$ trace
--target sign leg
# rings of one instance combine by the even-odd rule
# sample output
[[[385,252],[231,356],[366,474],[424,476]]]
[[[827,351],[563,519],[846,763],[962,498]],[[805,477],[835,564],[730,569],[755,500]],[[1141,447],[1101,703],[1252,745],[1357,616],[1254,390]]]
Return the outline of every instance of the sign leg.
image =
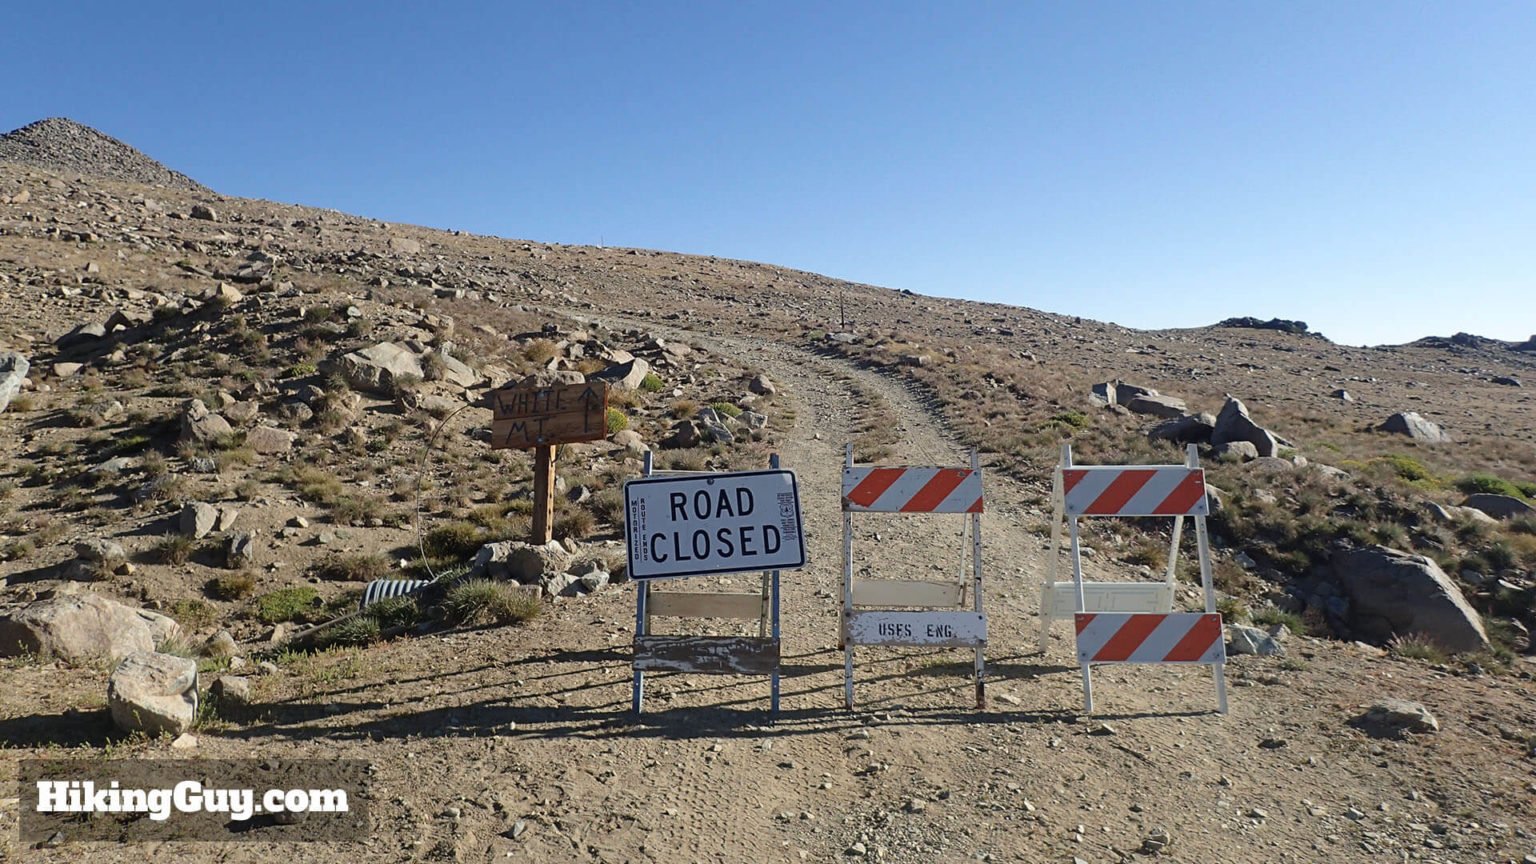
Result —
[[[534,452],[532,535],[529,542],[535,545],[546,545],[552,538],[552,526],[554,506],[555,448],[551,445],[539,445]]]
[[[646,605],[648,584],[643,582],[637,582],[636,636],[646,635]],[[644,671],[637,666],[633,672],[632,695],[632,710],[638,716],[642,711],[643,705]]]
[[[1085,713],[1091,715],[1094,709],[1092,688],[1091,671],[1090,663],[1083,663],[1081,669],[1083,682],[1085,706]]]
[[[1228,704],[1225,677],[1224,676],[1224,663],[1217,663],[1213,665],[1213,672],[1216,689],[1218,708],[1219,713],[1224,715],[1228,713]]]

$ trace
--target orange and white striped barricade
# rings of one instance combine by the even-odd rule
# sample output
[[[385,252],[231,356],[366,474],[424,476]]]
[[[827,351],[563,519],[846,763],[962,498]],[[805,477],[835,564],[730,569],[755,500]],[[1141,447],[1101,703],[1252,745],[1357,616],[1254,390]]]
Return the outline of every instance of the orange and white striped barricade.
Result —
[[[1227,713],[1221,616],[1216,611],[1206,518],[1209,511],[1203,469],[1199,467],[1197,448],[1190,444],[1183,466],[1072,466],[1070,447],[1065,445],[1056,481],[1069,534],[1076,604],[1074,619],[1078,661],[1082,672],[1086,713],[1093,712],[1091,665],[1097,663],[1191,664],[1213,666],[1219,712]],[[1165,609],[1143,613],[1090,608],[1082,571],[1079,517],[1096,517],[1174,517],[1175,523],[1167,583],[1170,594],[1183,518],[1192,517],[1195,525],[1205,606],[1205,613],[1175,613]]]
[[[983,508],[982,477],[976,452],[970,452],[970,468],[871,466],[854,466],[852,443],[846,446],[842,489],[844,569],[841,640],[845,655],[845,705],[851,710],[854,702],[854,646],[905,646],[966,647],[974,649],[976,706],[985,707],[984,672],[987,623],[983,608],[980,518]],[[964,514],[970,535],[970,572],[952,581],[854,578],[852,547],[852,516],[857,513]],[[970,608],[966,608],[967,581],[971,598]]]
[[[780,470],[779,456],[770,456],[770,471],[723,474],[712,472],[655,472],[650,452],[644,456],[644,479],[626,484],[626,531],[629,542],[630,573],[637,586],[636,625],[633,666],[632,709],[637,715],[642,712],[646,671],[664,671],[709,674],[764,675],[770,677],[770,710],[777,716],[780,702],[780,570],[804,566],[805,556],[797,487],[791,472]],[[652,583],[658,579],[756,570],[749,563],[752,556],[771,554],[777,565],[762,572],[760,590],[753,592],[656,591]],[[657,617],[757,620],[757,636],[655,635],[651,628]],[[686,532],[666,532],[668,509],[685,516],[699,500],[716,511]],[[752,479],[755,474],[769,492],[756,502],[739,497],[742,485],[723,491],[732,481]],[[642,482],[680,480],[678,487],[667,486],[662,497],[654,501],[638,491]]]
[[[1082,587],[1083,612],[1167,613],[1172,611],[1175,591],[1176,568],[1184,523],[1184,515],[1175,513],[1173,533],[1163,580],[1158,582],[1085,582]],[[1064,471],[1073,468],[1070,444],[1063,443],[1059,468],[1053,475],[1051,537],[1047,574],[1040,594],[1039,652],[1048,651],[1051,625],[1058,620],[1071,620],[1079,609],[1078,589],[1072,582],[1062,581],[1059,575],[1061,535],[1067,517],[1065,504]],[[1102,475],[1095,475],[1095,481],[1084,487],[1080,481],[1071,490],[1075,507],[1092,507],[1109,489],[1101,487]],[[1138,505],[1165,491],[1170,483],[1176,483],[1187,475],[1187,467],[1169,466],[1163,476],[1147,484]],[[1106,510],[1123,487],[1109,497],[1098,510]],[[1116,513],[1096,512],[1092,515],[1120,515]]]

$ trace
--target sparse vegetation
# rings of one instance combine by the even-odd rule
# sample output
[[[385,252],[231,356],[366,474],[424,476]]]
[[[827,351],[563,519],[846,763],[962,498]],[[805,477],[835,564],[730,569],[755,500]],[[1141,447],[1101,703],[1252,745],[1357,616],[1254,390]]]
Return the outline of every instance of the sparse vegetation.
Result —
[[[1421,660],[1435,664],[1444,664],[1448,658],[1446,652],[1432,640],[1423,634],[1401,634],[1389,640],[1387,648],[1392,655],[1400,658]]]
[[[205,593],[217,600],[231,601],[243,599],[254,593],[256,583],[255,578],[249,573],[248,572],[223,573],[210,579],[205,584]]]
[[[332,581],[359,581],[364,582],[387,577],[391,571],[391,564],[388,558],[381,553],[353,554],[332,555],[321,564],[316,573],[319,578]]]
[[[286,622],[303,622],[311,620],[320,605],[319,593],[313,588],[306,585],[273,590],[257,598],[255,604],[255,616],[258,621],[267,624]]]
[[[542,610],[542,600],[510,584],[482,579],[475,579],[462,582],[450,589],[442,603],[446,617],[453,623],[467,625],[488,623],[501,624],[519,623],[536,617]]]
[[[156,559],[165,564],[172,565],[181,565],[187,563],[196,547],[196,542],[191,538],[176,531],[165,535],[155,543],[153,549]]]

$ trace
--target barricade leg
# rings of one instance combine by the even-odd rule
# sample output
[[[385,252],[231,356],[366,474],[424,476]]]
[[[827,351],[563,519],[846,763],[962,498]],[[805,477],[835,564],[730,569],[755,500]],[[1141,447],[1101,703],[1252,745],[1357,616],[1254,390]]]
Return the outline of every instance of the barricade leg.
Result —
[[[646,635],[646,607],[648,583],[642,583],[636,585],[637,606],[636,611],[636,636]],[[633,670],[632,697],[632,710],[638,716],[642,711],[643,705],[644,671],[638,667]]]

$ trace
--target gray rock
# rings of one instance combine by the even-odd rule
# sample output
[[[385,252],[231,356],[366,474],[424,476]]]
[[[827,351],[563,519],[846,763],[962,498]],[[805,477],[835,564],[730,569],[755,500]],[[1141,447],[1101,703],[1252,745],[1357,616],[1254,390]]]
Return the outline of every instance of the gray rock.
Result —
[[[1430,443],[1441,443],[1450,440],[1449,436],[1436,424],[1424,418],[1415,412],[1403,412],[1392,415],[1378,427],[1379,431],[1405,435],[1412,439]]]
[[[334,361],[326,361],[326,371],[339,371],[344,377],[350,386],[357,390],[387,395],[392,395],[398,382],[407,378],[421,381],[424,377],[424,372],[417,355],[406,347],[395,343],[384,342],[376,344],[368,348],[346,354]]]
[[[221,676],[214,681],[209,689],[210,694],[223,706],[246,707],[252,703],[251,683],[248,678],[240,676]]]
[[[218,512],[218,520],[214,530],[222,532],[230,530],[234,525],[240,513],[239,509],[235,507],[221,507]]]
[[[645,444],[641,435],[634,430],[626,429],[613,434],[611,440],[616,444],[624,448],[624,455],[628,457],[642,458],[649,449]]]
[[[1203,444],[1209,443],[1215,426],[1216,418],[1208,413],[1187,415],[1166,421],[1155,426],[1148,433],[1148,437],[1153,440],[1166,440],[1181,445],[1192,443]]]
[[[242,569],[254,565],[256,557],[255,540],[253,533],[246,532],[234,535],[229,538],[225,551],[225,566],[229,569]]]
[[[588,573],[578,577],[578,584],[582,593],[594,593],[609,585],[610,575],[595,564]]]
[[[1164,418],[1178,418],[1183,416],[1186,410],[1185,402],[1179,398],[1158,394],[1135,397],[1125,404],[1132,413],[1156,416]]]
[[[542,581],[543,590],[546,595],[552,598],[559,596],[575,596],[579,593],[580,587],[579,579],[575,575],[567,573],[554,574]]]
[[[237,424],[247,424],[254,420],[260,413],[260,403],[254,400],[236,401],[221,409],[221,413],[230,421]]]
[[[685,449],[698,446],[702,440],[702,433],[698,424],[691,420],[683,420],[676,423],[671,427],[670,434],[659,443],[663,449]]]
[[[1231,442],[1245,441],[1254,445],[1258,457],[1276,456],[1279,447],[1277,439],[1271,432],[1255,423],[1251,418],[1247,408],[1239,399],[1228,395],[1225,404],[1218,415],[1212,432],[1211,443],[1217,446]]]
[[[141,732],[153,736],[164,734],[177,735],[189,730],[195,721],[198,707],[198,676],[196,662],[186,658],[153,652],[139,652],[126,657],[110,676],[108,688],[108,702],[111,718],[118,728],[128,732]]]
[[[1429,506],[1430,511],[1441,522],[1447,524],[1457,524],[1463,521],[1469,521],[1487,524],[1496,524],[1498,520],[1481,510],[1470,507],[1460,506],[1446,506],[1431,502]]]
[[[30,364],[24,356],[15,352],[0,353],[0,412],[4,412],[14,397],[20,390],[30,369]]]
[[[180,440],[201,443],[212,442],[233,435],[233,429],[225,418],[212,412],[201,400],[193,399],[186,403],[182,414]]]
[[[1354,719],[1351,724],[1375,737],[1401,738],[1410,733],[1437,733],[1440,727],[1434,715],[1420,703],[1397,699],[1384,699],[1375,703],[1366,711]]]
[[[109,569],[114,569],[127,561],[127,555],[125,549],[117,542],[99,538],[91,538],[74,543],[74,551],[80,560],[92,563],[105,565]]]
[[[477,552],[471,568],[494,579],[517,581],[522,584],[533,584],[541,582],[546,576],[562,573],[570,567],[573,557],[558,541],[551,540],[548,544],[534,545],[519,541],[504,541],[485,545]]]
[[[1352,395],[1345,389],[1335,389],[1330,395],[1334,398],[1347,403],[1355,401]]]
[[[1497,385],[1513,387],[1518,388],[1522,387],[1522,382],[1515,378],[1507,376],[1496,376],[1491,379],[1491,382]]]
[[[210,207],[204,204],[196,204],[191,208],[189,216],[193,219],[219,222],[218,214]]]
[[[1521,499],[1505,495],[1486,493],[1479,493],[1468,496],[1461,507],[1472,509],[1499,520],[1512,519],[1531,515],[1536,512],[1536,508]]]
[[[230,658],[238,654],[239,646],[237,642],[227,629],[221,629],[206,641],[202,649],[205,656],[217,658]]]
[[[1284,625],[1276,625],[1267,631],[1261,628],[1235,624],[1229,626],[1229,637],[1228,650],[1230,654],[1265,656],[1276,656],[1285,654],[1284,647],[1280,641],[1285,630]]]
[[[764,374],[758,374],[751,379],[748,384],[749,391],[758,395],[771,396],[777,394],[777,386]]]
[[[699,410],[695,419],[708,439],[716,442],[729,444],[734,442],[735,437],[728,427],[725,418],[712,408],[707,407]]]
[[[760,430],[766,427],[769,419],[763,414],[753,411],[744,411],[737,420],[743,425],[749,429],[754,430]]]
[[[588,376],[588,380],[604,381],[617,388],[630,391],[637,390],[650,370],[650,366],[644,359],[635,358],[625,363],[612,365],[601,371]]]
[[[278,455],[291,452],[297,437],[296,433],[270,426],[259,426],[250,430],[246,436],[246,444],[252,448],[256,453],[263,455]]]
[[[1449,652],[1485,650],[1490,645],[1479,614],[1470,607],[1461,592],[1433,560],[1378,546],[1365,549],[1344,551],[1334,556],[1333,567],[1335,578],[1350,601],[1351,626],[1361,635],[1383,643],[1396,635],[1421,634]]]
[[[390,236],[387,241],[389,250],[393,253],[400,254],[419,254],[423,250],[420,241],[410,238],[398,237]]]
[[[192,502],[185,505],[180,515],[179,522],[180,533],[194,539],[201,539],[213,531],[218,521],[218,510],[211,505],[200,502]]]
[[[25,654],[56,658],[73,663],[85,663],[105,659],[114,662],[131,654],[148,651],[179,633],[180,627],[166,616],[125,605],[93,593],[81,593],[40,600],[0,620],[0,656],[17,656]]]
[[[1247,441],[1228,441],[1213,448],[1212,453],[1213,458],[1229,461],[1249,462],[1259,458],[1258,449],[1255,445]]]
[[[440,373],[438,379],[459,387],[466,388],[476,387],[484,380],[483,376],[467,365],[450,354],[451,346],[445,344],[436,349],[436,354]]]

